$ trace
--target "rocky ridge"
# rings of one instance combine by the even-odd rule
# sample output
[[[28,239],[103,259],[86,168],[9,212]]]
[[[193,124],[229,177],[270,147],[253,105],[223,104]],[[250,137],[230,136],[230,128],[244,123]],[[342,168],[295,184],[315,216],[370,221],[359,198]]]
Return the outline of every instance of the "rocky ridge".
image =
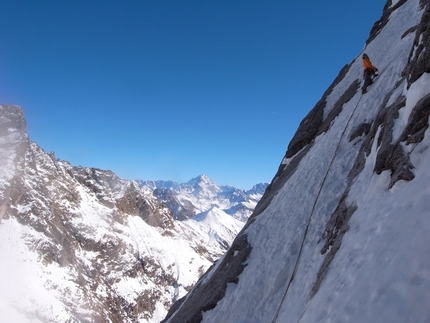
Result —
[[[0,269],[0,273],[4,286],[0,292],[0,310],[3,319],[9,322],[113,322],[159,322],[173,302],[186,293],[213,262],[223,254],[243,225],[226,213],[207,212],[195,220],[191,214],[184,222],[174,218],[174,209],[170,209],[150,188],[138,186],[137,182],[120,179],[113,172],[99,169],[74,166],[67,162],[57,159],[53,153],[47,153],[35,143],[30,141],[26,131],[26,123],[22,109],[12,105],[0,105],[0,255],[3,264]]]

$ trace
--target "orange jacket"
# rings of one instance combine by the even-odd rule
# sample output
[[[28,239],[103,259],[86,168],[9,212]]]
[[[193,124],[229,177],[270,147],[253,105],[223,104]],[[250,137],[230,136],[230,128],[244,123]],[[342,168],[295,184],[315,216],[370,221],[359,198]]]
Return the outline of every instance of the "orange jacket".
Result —
[[[369,68],[374,70],[377,68],[373,66],[369,58],[367,57],[366,56],[363,60],[363,65],[364,69],[369,69]]]

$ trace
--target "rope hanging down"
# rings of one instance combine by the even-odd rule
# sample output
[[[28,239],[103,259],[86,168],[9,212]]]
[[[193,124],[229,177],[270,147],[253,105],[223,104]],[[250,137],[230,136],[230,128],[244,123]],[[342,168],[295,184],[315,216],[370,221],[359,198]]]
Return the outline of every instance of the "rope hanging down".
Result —
[[[332,158],[322,182],[317,194],[315,201],[312,206],[311,213],[307,222],[305,230],[302,241],[300,246],[299,253],[291,277],[288,282],[287,286],[282,299],[272,320],[271,323],[276,323],[279,314],[289,289],[296,274],[301,256],[303,247],[315,208],[323,187],[327,178],[328,174],[333,163],[336,155],[340,146],[341,141],[356,110],[363,95],[361,95],[341,135]],[[300,316],[302,317],[304,313]]]

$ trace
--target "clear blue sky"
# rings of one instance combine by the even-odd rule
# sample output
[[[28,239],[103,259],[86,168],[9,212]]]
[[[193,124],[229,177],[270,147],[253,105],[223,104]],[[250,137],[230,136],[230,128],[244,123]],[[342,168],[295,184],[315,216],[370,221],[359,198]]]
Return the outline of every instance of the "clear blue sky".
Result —
[[[25,112],[30,138],[47,152],[54,151],[57,157],[77,165],[113,170],[120,178],[185,181],[204,173],[220,185],[231,185],[246,189],[259,182],[270,182],[276,172],[288,145],[301,120],[313,107],[343,67],[359,54],[374,22],[380,18],[385,1],[379,0],[348,1],[342,0],[313,1],[231,0],[150,0],[113,1],[1,0],[0,5],[1,18],[0,37],[0,102],[20,105]]]

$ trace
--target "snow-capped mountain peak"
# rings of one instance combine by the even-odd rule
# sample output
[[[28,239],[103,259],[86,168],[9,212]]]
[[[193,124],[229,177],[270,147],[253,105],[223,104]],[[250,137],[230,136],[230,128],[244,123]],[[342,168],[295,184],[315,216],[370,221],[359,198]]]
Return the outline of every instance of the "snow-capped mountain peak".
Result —
[[[108,322],[129,323],[156,323],[163,318],[171,304],[190,290],[207,268],[224,253],[244,224],[217,207],[214,200],[209,209],[188,214],[178,211],[188,205],[184,202],[179,203],[172,191],[158,188],[156,182],[148,182],[148,186],[140,186],[137,182],[120,179],[111,171],[92,168],[72,166],[69,162],[56,159],[54,153],[47,153],[35,143],[30,141],[26,132],[26,123],[22,109],[16,106],[0,105],[0,257],[2,261],[0,272],[3,282],[0,292],[0,316],[2,322],[19,323],[63,322],[76,323]],[[215,185],[206,177],[201,177],[199,184],[202,192],[212,190]],[[166,187],[183,188],[180,184],[158,182]],[[183,219],[175,218],[175,212],[185,215]],[[209,204],[211,194],[207,194],[204,204]],[[193,202],[199,200],[191,194]],[[170,200],[178,203],[165,203]]]
[[[220,192],[220,188],[206,175],[203,174],[195,178],[194,178],[187,182],[187,184],[191,187],[192,191],[192,194],[199,198],[205,197],[210,198],[215,196]]]
[[[187,184],[188,184],[192,186],[216,186],[214,182],[205,174],[202,174],[188,181]]]
[[[241,222],[246,222],[252,211],[262,196],[268,184],[264,183],[256,184],[251,190],[247,191],[230,186],[218,186],[206,175],[201,175],[192,179],[186,183],[181,183],[161,181],[137,181],[141,186],[153,190],[154,194],[166,205],[172,210],[175,218],[180,220],[187,219],[209,210],[215,206]]]

